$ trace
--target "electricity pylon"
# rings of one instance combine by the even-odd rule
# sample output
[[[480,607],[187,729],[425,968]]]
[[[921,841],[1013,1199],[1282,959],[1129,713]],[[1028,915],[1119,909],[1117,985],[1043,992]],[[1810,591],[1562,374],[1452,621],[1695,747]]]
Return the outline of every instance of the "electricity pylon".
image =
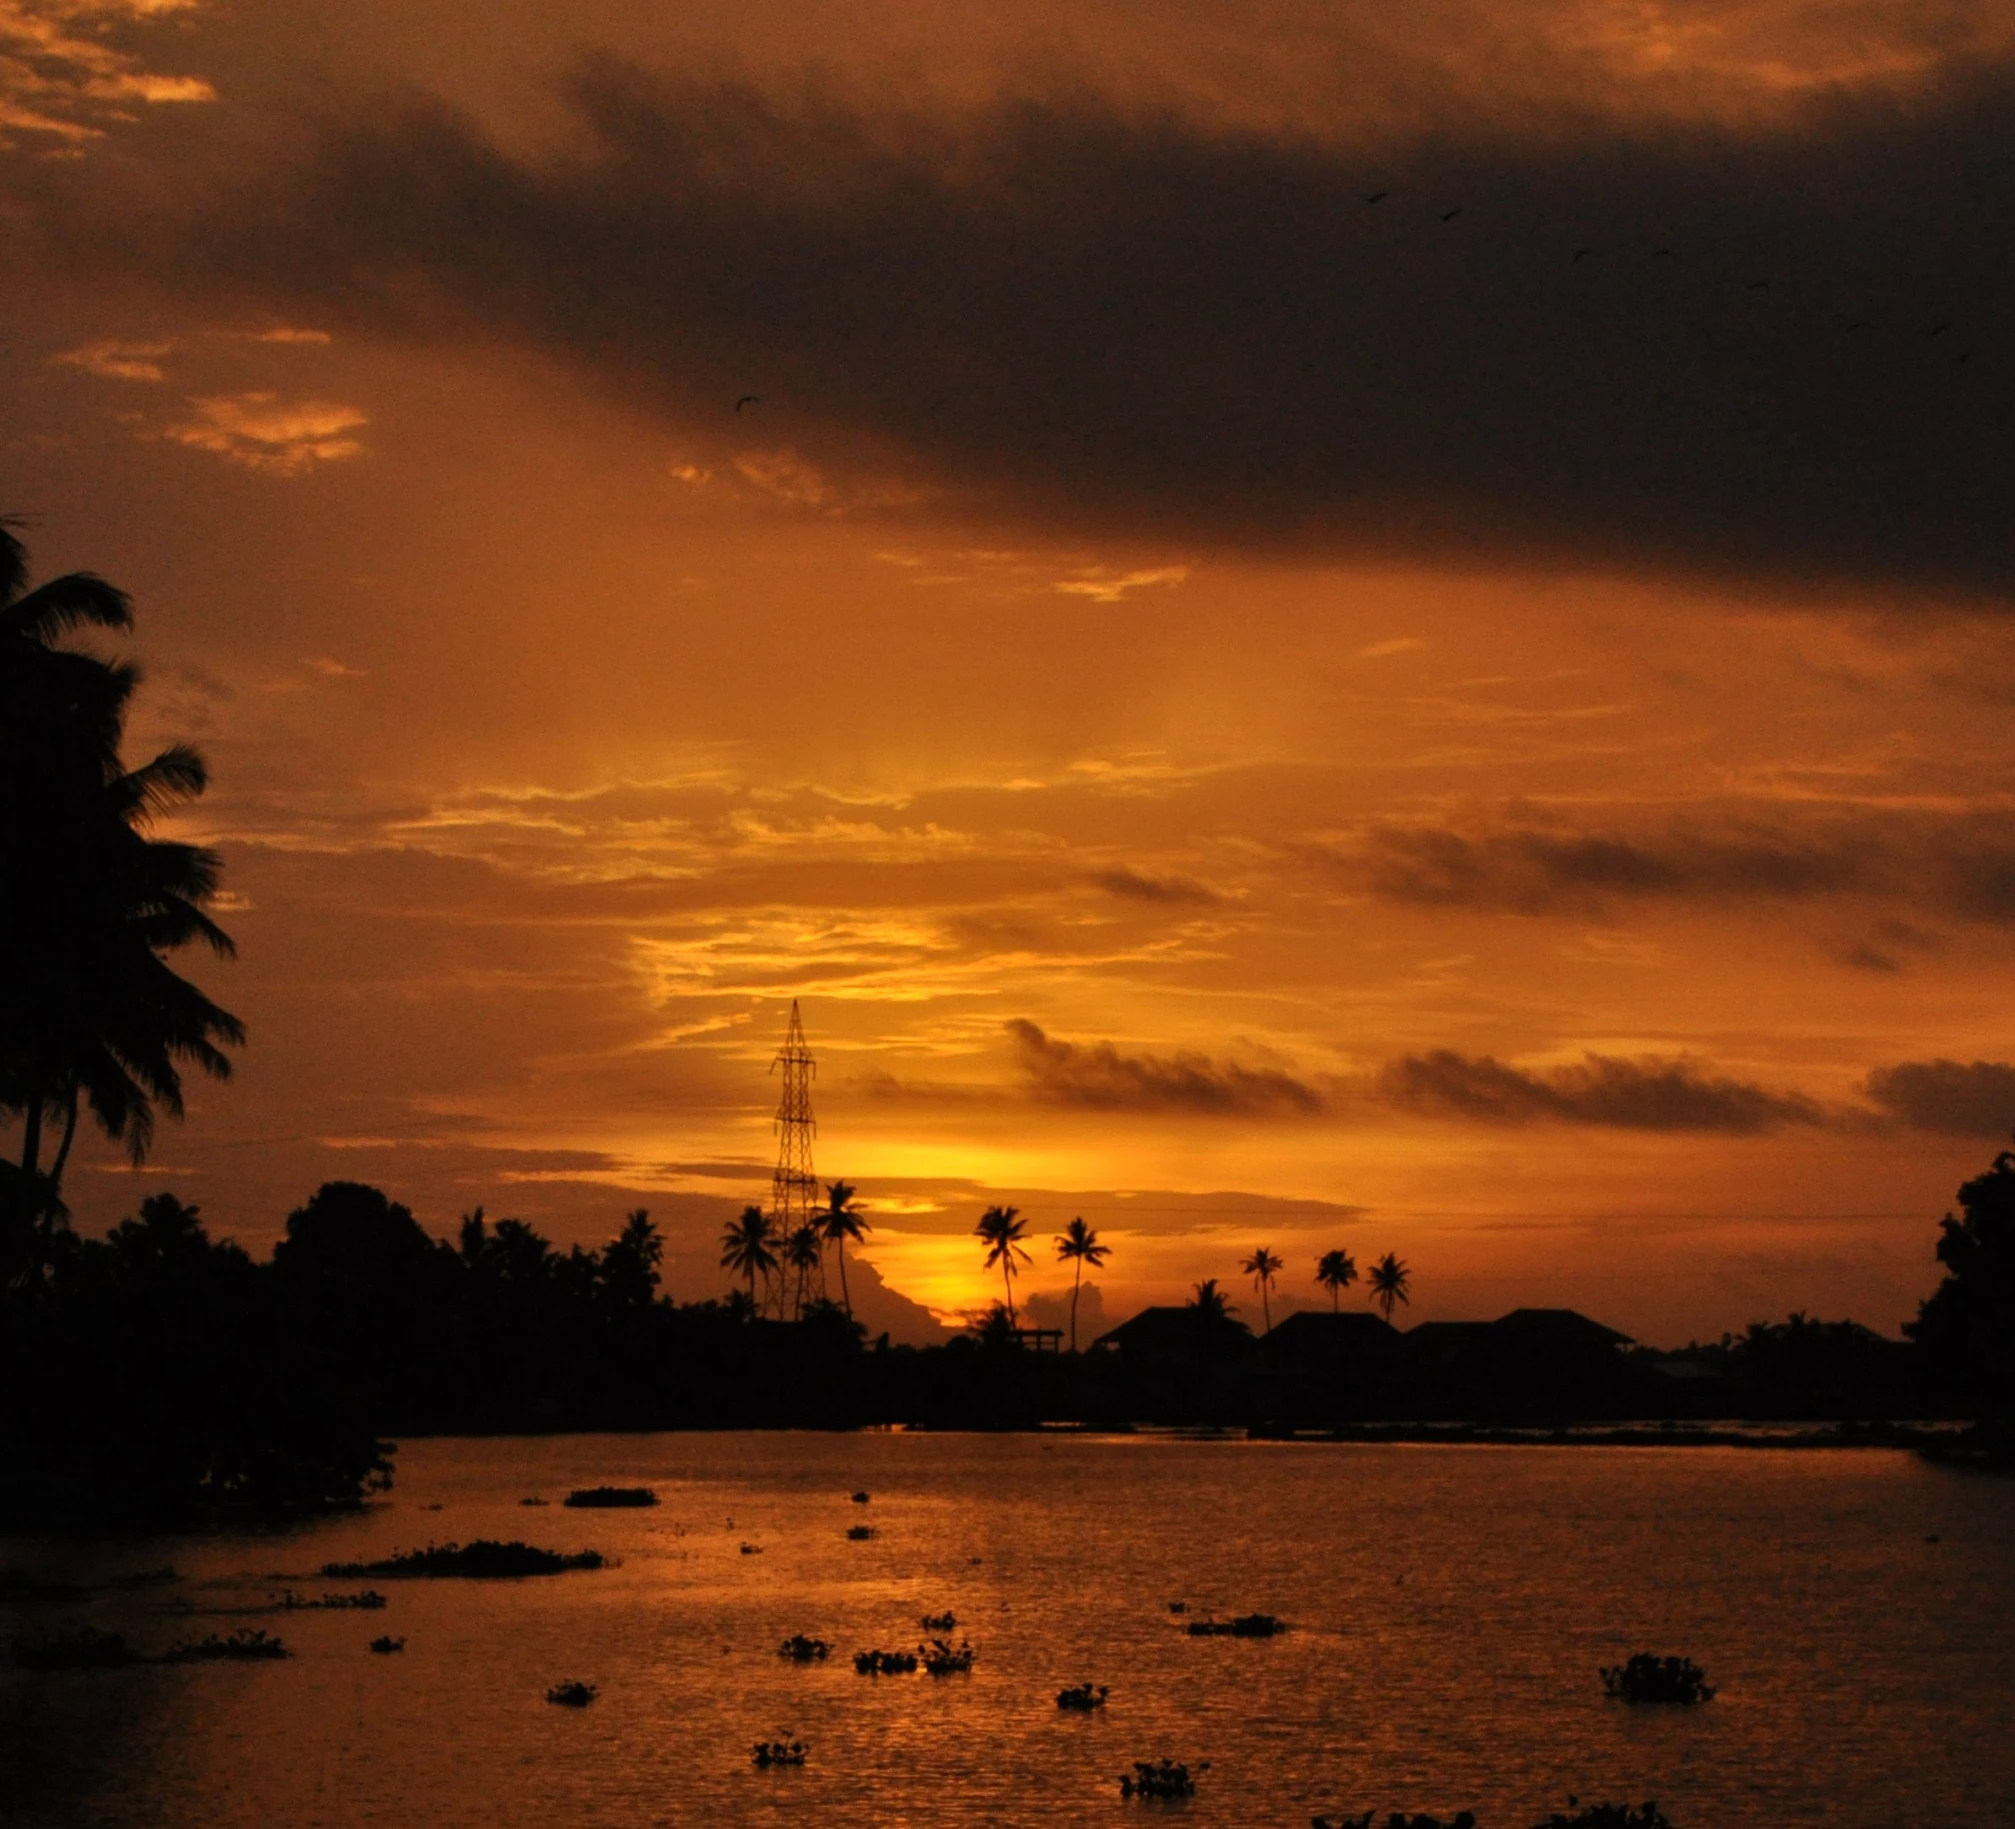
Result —
[[[793,1000],[785,1041],[770,1070],[782,1070],[781,1098],[774,1123],[778,1138],[778,1155],[773,1177],[770,1216],[781,1254],[787,1252],[793,1236],[811,1222],[819,1205],[819,1185],[814,1168],[813,1141],[817,1129],[811,1103],[811,1085],[817,1067],[807,1045],[797,1001]],[[780,1266],[778,1301],[781,1315],[787,1266]],[[823,1266],[821,1257],[816,1295],[824,1297]]]

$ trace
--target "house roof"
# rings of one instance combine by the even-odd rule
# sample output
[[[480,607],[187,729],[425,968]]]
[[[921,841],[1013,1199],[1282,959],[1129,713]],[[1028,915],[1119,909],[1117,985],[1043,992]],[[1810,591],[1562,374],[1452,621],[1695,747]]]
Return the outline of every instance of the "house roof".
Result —
[[[1199,1312],[1189,1305],[1150,1306],[1095,1339],[1091,1348],[1106,1348],[1187,1351],[1195,1344]],[[1249,1328],[1234,1318],[1227,1318],[1219,1324],[1221,1328],[1239,1335],[1249,1336]]]
[[[1571,1309],[1559,1308],[1519,1308],[1501,1317],[1491,1325],[1493,1332],[1515,1338],[1521,1342],[1563,1346],[1616,1346],[1630,1343],[1632,1337],[1607,1327]]]
[[[1270,1338],[1333,1341],[1389,1340],[1398,1334],[1386,1320],[1369,1312],[1334,1312],[1309,1309],[1294,1311],[1273,1328]]]

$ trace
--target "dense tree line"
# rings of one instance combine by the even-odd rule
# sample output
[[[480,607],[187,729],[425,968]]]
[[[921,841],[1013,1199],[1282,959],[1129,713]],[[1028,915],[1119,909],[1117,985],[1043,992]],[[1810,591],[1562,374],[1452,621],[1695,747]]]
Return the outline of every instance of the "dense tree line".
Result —
[[[967,1428],[1027,1427],[1041,1420],[1264,1422],[1269,1361],[1213,1281],[1186,1306],[1178,1358],[1145,1374],[1112,1355],[1032,1353],[1003,1302],[970,1335],[928,1350],[871,1343],[837,1304],[808,1301],[795,1321],[773,1320],[736,1289],[722,1301],[675,1305],[660,1290],[661,1239],[641,1209],[602,1248],[557,1250],[527,1223],[468,1214],[452,1242],[432,1237],[403,1206],[366,1184],[332,1182],[294,1211],[267,1261],[207,1235],[198,1209],[161,1192],[100,1240],[56,1226],[35,1266],[5,1291],[0,1514],[147,1521],[216,1506],[282,1510],[354,1499],[388,1476],[389,1438],[418,1433],[912,1424]],[[1933,1414],[1973,1417],[2005,1433],[2015,1379],[2015,1155],[1966,1184],[1938,1245],[1948,1274],[1899,1344],[1854,1325],[1790,1317],[1688,1352],[1720,1374],[1716,1415],[1817,1419]],[[1612,1372],[1546,1399],[1553,1420],[1688,1413],[1630,1354]],[[1419,1383],[1355,1392],[1338,1419],[1493,1415],[1495,1401]]]

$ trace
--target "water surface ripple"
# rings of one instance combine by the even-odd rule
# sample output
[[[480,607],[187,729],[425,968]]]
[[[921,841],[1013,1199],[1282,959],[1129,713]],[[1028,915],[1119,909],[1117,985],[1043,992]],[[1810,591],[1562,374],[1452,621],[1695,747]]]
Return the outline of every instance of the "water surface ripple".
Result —
[[[144,1651],[250,1621],[280,1632],[296,1653],[287,1663],[0,1675],[0,1816],[27,1829],[297,1829],[343,1825],[946,1824],[1304,1824],[1321,1809],[1477,1810],[1485,1829],[1527,1829],[1568,1798],[1658,1798],[1678,1829],[1830,1823],[1904,1829],[2001,1829],[2015,1820],[2015,1488],[1888,1453],[1293,1444],[1124,1438],[770,1434],[415,1441],[401,1450],[397,1493],[364,1513],[284,1532],[91,1545],[0,1543],[0,1565],[87,1586],[80,1598],[0,1605],[0,1636],[17,1640],[81,1621],[123,1631]],[[256,1613],[285,1587],[325,1593],[320,1564],[479,1535],[606,1552],[616,1567],[517,1582],[381,1581],[385,1611]],[[1693,1656],[1721,1691],[1697,1709],[1633,1709],[1604,1697],[1597,1671],[1638,1649]],[[853,1651],[916,1646],[921,1616],[951,1611],[979,1654],[969,1676],[862,1678]],[[1210,1768],[1187,1806],[1122,1803],[1116,1780],[1136,1760],[1166,1755]],[[1191,1638],[1188,1619],[1262,1610],[1293,1623],[1275,1639]],[[568,1489],[602,1483],[656,1487],[651,1511],[563,1510]],[[755,1770],[751,1743],[795,1735],[811,1749],[802,1769]],[[1060,1713],[1054,1693],[1081,1680],[1111,1686],[1103,1712]],[[775,1648],[799,1631],[833,1644],[826,1663],[789,1664]],[[574,1677],[600,1686],[586,1710],[549,1706],[546,1689]],[[110,1576],[169,1563],[177,1583],[107,1589]],[[367,1652],[381,1631],[406,1637],[396,1657]]]

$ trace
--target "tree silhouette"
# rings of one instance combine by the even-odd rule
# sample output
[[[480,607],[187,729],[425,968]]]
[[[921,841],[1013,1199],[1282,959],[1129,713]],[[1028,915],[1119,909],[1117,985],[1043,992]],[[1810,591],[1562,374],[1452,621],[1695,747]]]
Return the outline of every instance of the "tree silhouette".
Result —
[[[1262,1245],[1242,1262],[1241,1269],[1252,1277],[1262,1296],[1265,1331],[1270,1333],[1270,1288],[1278,1273],[1284,1266],[1284,1260]]]
[[[1088,1263],[1095,1269],[1101,1266],[1110,1254],[1111,1248],[1100,1242],[1097,1232],[1080,1215],[1069,1222],[1064,1232],[1055,1239],[1056,1254],[1060,1261],[1071,1261],[1075,1267],[1071,1305],[1071,1353],[1077,1353],[1077,1309],[1083,1269]]]
[[[1018,1216],[1016,1207],[995,1205],[986,1209],[975,1228],[975,1235],[988,1246],[984,1267],[991,1269],[999,1265],[1003,1274],[1007,1309],[1011,1325],[1018,1325],[1012,1286],[1013,1277],[1017,1274],[1016,1257],[1025,1263],[1033,1260],[1021,1242],[1028,1222]]]
[[[1236,1339],[1245,1336],[1246,1330],[1234,1318],[1237,1309],[1228,1299],[1214,1277],[1194,1284],[1192,1299],[1184,1311],[1190,1316],[1194,1349],[1199,1360],[1207,1363],[1218,1359]]]
[[[747,1279],[749,1307],[752,1314],[760,1312],[754,1293],[758,1273],[767,1281],[778,1269],[776,1241],[770,1219],[761,1207],[752,1204],[745,1207],[737,1220],[729,1225],[722,1236],[721,1267]]]
[[[1340,1292],[1357,1279],[1357,1267],[1350,1253],[1343,1249],[1333,1249],[1323,1254],[1319,1260],[1315,1280],[1331,1292],[1333,1313],[1338,1312]]]
[[[836,1245],[846,1314],[851,1321],[852,1315],[845,1260],[845,1244],[848,1239],[860,1244],[866,1230],[871,1229],[855,1202],[856,1188],[840,1180],[829,1185],[827,1207],[818,1222],[824,1240]]]
[[[1220,1288],[1216,1278],[1209,1278],[1194,1284],[1192,1299],[1188,1305],[1203,1325],[1214,1328],[1229,1321],[1236,1311]]]
[[[785,1241],[783,1253],[785,1262],[794,1273],[793,1303],[795,1316],[801,1320],[811,1297],[812,1279],[823,1264],[823,1239],[820,1224],[815,1220],[808,1219],[793,1230]]]
[[[89,573],[70,574],[27,592],[25,556],[17,539],[0,524],[0,857],[0,958],[0,1109],[21,1114],[24,1126],[15,1194],[37,1215],[60,1212],[60,1188],[82,1106],[139,1162],[151,1144],[157,1107],[181,1116],[183,1064],[226,1078],[231,1065],[222,1048],[244,1041],[239,1021],[170,969],[165,956],[196,939],[229,957],[233,943],[204,911],[219,891],[221,864],[214,851],[146,836],[154,817],[203,793],[208,775],[197,752],[178,744],[129,772],[118,756],[137,670],[57,645],[77,628],[125,630],[132,618],[125,595]],[[46,1169],[42,1159],[45,1125],[60,1121],[60,1139]]]
[[[1366,1285],[1369,1299],[1382,1308],[1385,1319],[1389,1322],[1394,1305],[1408,1303],[1409,1269],[1393,1252],[1388,1252],[1373,1265]]]
[[[1944,1396],[1967,1415],[2015,1425],[2015,1153],[2003,1151],[1986,1171],[1963,1184],[1957,1193],[1963,1217],[1945,1216],[1935,1254],[1948,1273],[1903,1331],[1916,1342]]]
[[[627,1213],[622,1231],[602,1252],[598,1271],[605,1295],[620,1308],[647,1309],[656,1296],[664,1244],[651,1221],[647,1209],[639,1208]]]

